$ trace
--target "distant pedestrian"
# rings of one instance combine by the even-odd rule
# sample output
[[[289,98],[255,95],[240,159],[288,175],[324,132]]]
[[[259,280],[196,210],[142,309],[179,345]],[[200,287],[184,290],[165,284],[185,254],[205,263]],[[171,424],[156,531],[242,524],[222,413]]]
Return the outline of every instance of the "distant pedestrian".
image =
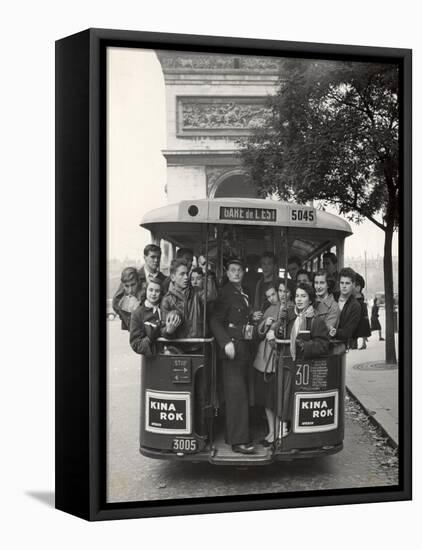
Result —
[[[371,337],[371,329],[368,316],[368,310],[367,306],[363,292],[362,292],[365,286],[365,280],[361,275],[357,273],[355,279],[355,296],[357,300],[361,307],[361,316],[356,330],[353,336],[356,341],[356,349],[358,346],[358,339],[362,337],[362,345],[358,348],[361,350],[367,349],[367,340],[370,335]]]
[[[382,329],[379,320],[379,307],[377,302],[377,298],[374,298],[373,304],[371,312],[371,331],[378,331],[379,333],[379,341],[384,341],[384,338],[382,338]]]

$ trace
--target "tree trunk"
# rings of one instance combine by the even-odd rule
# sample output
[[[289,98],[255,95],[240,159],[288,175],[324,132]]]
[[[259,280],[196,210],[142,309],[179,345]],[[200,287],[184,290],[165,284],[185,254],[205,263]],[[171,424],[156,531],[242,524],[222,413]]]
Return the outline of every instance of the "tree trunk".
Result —
[[[384,259],[383,263],[384,271],[385,312],[385,345],[386,363],[397,363],[395,344],[394,321],[394,298],[393,275],[392,248],[393,231],[394,227],[392,223],[388,223],[385,231],[384,252]]]

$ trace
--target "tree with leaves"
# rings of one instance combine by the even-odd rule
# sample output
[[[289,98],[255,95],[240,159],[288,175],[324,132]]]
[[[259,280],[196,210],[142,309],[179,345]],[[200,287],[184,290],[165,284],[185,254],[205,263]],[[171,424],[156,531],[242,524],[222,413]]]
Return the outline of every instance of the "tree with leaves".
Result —
[[[301,204],[316,199],[323,208],[330,204],[336,206],[340,214],[357,223],[366,218],[384,232],[384,273],[386,324],[386,362],[396,363],[393,316],[394,300],[393,289],[392,239],[399,222],[399,122],[398,65],[392,64],[289,59],[282,63],[280,83],[277,93],[268,99],[268,114],[266,122],[240,143],[242,160],[261,196],[275,195],[281,200],[293,200]]]

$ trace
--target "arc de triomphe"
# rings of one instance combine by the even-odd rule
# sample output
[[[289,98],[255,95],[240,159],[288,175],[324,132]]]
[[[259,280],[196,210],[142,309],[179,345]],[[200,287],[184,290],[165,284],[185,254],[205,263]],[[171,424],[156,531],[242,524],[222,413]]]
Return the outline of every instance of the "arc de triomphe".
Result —
[[[249,134],[254,127],[263,121],[266,109],[265,102],[267,96],[274,93],[279,80],[280,68],[278,58],[163,51],[157,51],[165,82],[167,134],[167,148],[163,151],[167,164],[167,199],[170,204],[186,198],[208,198],[228,196],[257,197],[256,192],[241,164],[237,152],[239,148],[238,140]]]

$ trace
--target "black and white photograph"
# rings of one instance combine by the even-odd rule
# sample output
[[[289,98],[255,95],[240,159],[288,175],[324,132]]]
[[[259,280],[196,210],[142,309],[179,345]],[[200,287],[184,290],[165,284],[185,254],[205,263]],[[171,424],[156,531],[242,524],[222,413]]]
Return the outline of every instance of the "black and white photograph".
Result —
[[[106,502],[110,504],[258,495],[282,496],[325,491],[398,488],[400,477],[400,321],[400,147],[402,99],[399,65],[391,61],[294,57],[112,46],[106,49],[107,258],[107,295]]]
[[[76,548],[170,550],[256,549],[271,545],[278,549],[323,550],[340,545],[342,550],[414,548],[420,529],[422,481],[417,469],[422,456],[419,353],[420,315],[421,168],[417,153],[421,147],[422,32],[417,2],[318,1],[196,2],[190,0],[33,2],[24,1],[3,6],[1,111],[2,115],[2,344],[1,547],[72,550]]]

